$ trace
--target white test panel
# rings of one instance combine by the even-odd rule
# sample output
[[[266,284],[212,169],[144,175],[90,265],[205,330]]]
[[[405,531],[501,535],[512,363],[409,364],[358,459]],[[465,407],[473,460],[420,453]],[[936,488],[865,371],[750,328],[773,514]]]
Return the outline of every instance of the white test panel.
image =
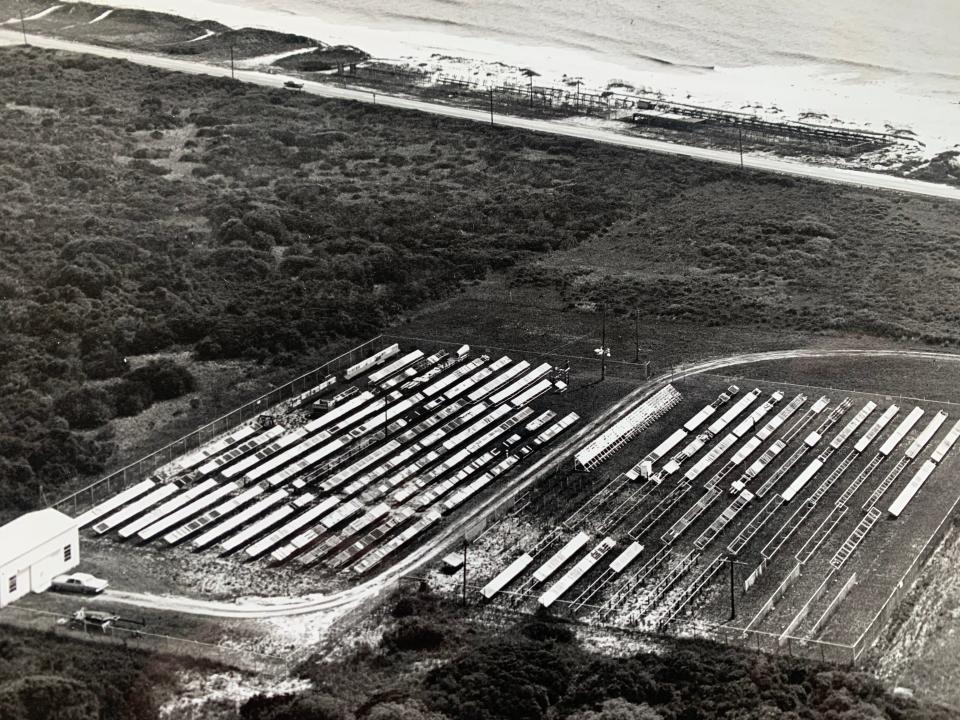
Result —
[[[562,547],[558,550],[534,572],[533,577],[538,583],[542,582],[552,575],[556,571],[577,552],[589,542],[589,536],[581,530]]]
[[[331,423],[339,417],[364,404],[374,397],[371,392],[364,392],[354,396],[345,403],[334,408],[315,420],[309,422],[295,430],[288,432],[260,450],[223,469],[220,473],[227,478],[232,478],[253,467],[252,471],[262,475],[258,465],[272,463],[278,452],[283,448],[300,443],[311,433]]]
[[[924,413],[923,409],[919,407],[915,407],[901,422],[893,432],[881,446],[878,451],[881,455],[888,456],[893,451],[896,446],[906,435],[913,427]]]
[[[101,517],[110,513],[155,487],[156,482],[150,479],[146,479],[124,490],[103,502],[86,511],[77,517],[77,526],[81,529]]]
[[[807,396],[802,394],[798,394],[767,423],[758,431],[756,435],[761,441],[765,440],[794,414],[807,400]]]
[[[385,423],[389,423],[390,416],[396,417],[406,412],[423,398],[420,394],[415,394],[406,400],[387,407],[383,413],[377,411],[361,425],[350,432],[327,443],[291,463],[291,464],[268,477],[266,481],[273,486],[279,485],[292,476],[300,473],[317,464],[322,460],[337,452],[357,438],[367,435]],[[315,444],[307,440],[302,445],[311,447]],[[352,424],[352,420],[348,419],[345,423]],[[382,409],[380,405],[376,410]],[[322,433],[317,438],[323,437]]]
[[[479,369],[486,361],[481,358],[476,358],[438,380],[422,390],[423,396],[430,397],[438,393],[467,375]]]
[[[231,536],[221,543],[220,547],[223,552],[230,552],[248,543],[256,536],[264,532],[269,528],[278,523],[286,517],[295,512],[294,508],[289,505],[283,505],[252,525]]]
[[[539,604],[544,607],[549,607],[575,584],[583,575],[606,555],[616,545],[616,541],[607,536],[589,553],[571,568],[540,597]]]
[[[830,401],[828,397],[824,396],[815,401],[811,407],[811,411],[815,414],[819,413],[828,406]]]
[[[662,474],[669,476],[678,471],[681,465],[675,460],[670,460],[665,464],[661,470]]]
[[[354,515],[358,511],[363,509],[363,505],[358,501],[352,499],[336,508],[319,520],[319,525],[329,530]]]
[[[834,438],[830,444],[830,448],[839,449],[843,444],[862,424],[877,406],[873,401],[868,401],[860,411],[852,418],[848,422],[844,427]]]
[[[395,360],[381,369],[371,373],[368,377],[368,382],[372,384],[379,383],[424,357],[426,356],[421,350],[417,349]]]
[[[937,463],[941,462],[960,436],[960,420],[958,420],[936,447],[930,458],[933,462]]]
[[[888,509],[889,514],[895,518],[899,517],[903,510],[936,468],[938,466],[932,460],[928,460],[920,468],[909,482],[891,504]]]
[[[188,522],[184,525],[166,534],[163,538],[166,543],[171,545],[232,512],[247,502],[257,497],[265,491],[258,485],[248,489],[239,495],[229,499],[198,517]]]
[[[614,444],[635,431],[652,417],[656,417],[670,407],[672,402],[679,400],[680,394],[672,385],[668,384],[635,407],[577,451],[574,460],[584,467],[591,464]]]
[[[469,444],[466,448],[468,452],[475,452],[512,428],[516,425],[532,415],[534,411],[528,407],[524,407],[508,418]]]
[[[481,590],[481,594],[487,599],[492,598],[533,562],[533,557],[526,553],[523,553],[513,561],[509,565],[486,584]]]
[[[609,565],[609,569],[616,573],[622,572],[643,550],[644,546],[638,542],[634,541],[623,550]]]
[[[536,383],[509,401],[515,407],[520,407],[525,405],[550,390],[553,384],[551,380],[545,378]]]
[[[237,483],[230,482],[219,486],[212,491],[196,499],[192,502],[140,531],[137,536],[142,540],[146,542],[162,532],[180,523],[238,489]]]
[[[692,481],[711,465],[724,453],[735,444],[738,438],[732,433],[729,433],[715,446],[686,472],[684,476],[686,479]]]
[[[286,539],[308,524],[319,518],[340,503],[339,496],[331,496],[324,499],[318,504],[292,520],[256,543],[246,548],[245,552],[250,558],[255,558],[262,554],[271,547]]]
[[[360,361],[347,369],[344,373],[344,379],[350,380],[360,375],[381,362],[399,353],[399,345],[395,343]]]
[[[337,488],[353,475],[389,455],[393,453],[400,448],[401,444],[398,440],[391,440],[390,442],[371,452],[365,455],[347,467],[341,470],[323,482],[320,486],[324,492],[328,492]],[[297,481],[294,481],[294,485],[297,485]]]
[[[699,435],[688,443],[680,452],[687,458],[691,457],[704,447],[708,438],[704,435]]]
[[[286,432],[283,426],[275,425],[263,433],[234,448],[213,458],[198,468],[198,472],[202,475],[208,475],[240,456],[252,452]],[[242,452],[237,451],[242,447],[244,448]]]
[[[497,389],[505,385],[530,367],[529,361],[521,360],[516,364],[508,368],[498,375],[489,380],[483,385],[468,394],[467,397],[470,401],[475,402],[485,397],[493,392]]]
[[[855,452],[862,453],[877,436],[886,426],[899,410],[899,407],[895,405],[890,405],[884,412],[858,440],[854,447]]]
[[[486,367],[481,369],[444,392],[444,397],[448,400],[454,399],[482,381],[485,380],[511,363],[513,361],[507,356],[503,356]]]
[[[743,445],[733,456],[730,461],[734,465],[739,465],[757,449],[762,442],[761,438],[754,436]]]
[[[442,445],[446,450],[452,450],[461,444],[484,428],[508,414],[512,409],[507,403],[496,407],[489,413],[443,442]]]
[[[707,405],[694,416],[684,424],[684,429],[689,432],[693,431],[709,418],[717,409],[712,405]]]
[[[430,511],[419,518],[416,522],[382,545],[376,548],[366,556],[353,565],[352,570],[358,574],[362,574],[374,566],[441,519],[441,514],[436,511]]]
[[[497,404],[516,394],[531,384],[539,380],[545,376],[552,370],[552,366],[547,363],[543,363],[519,378],[506,387],[499,390],[490,396],[490,403]]]
[[[247,472],[244,477],[244,481],[248,483],[254,481],[296,458],[322,443],[329,443],[316,452],[320,459],[334,452],[347,443],[342,437],[329,441],[335,433],[342,432],[342,428],[348,427],[373,414],[379,414],[378,420],[382,423],[384,418],[381,411],[388,403],[388,399],[382,398],[366,405],[336,425],[312,437],[307,438],[280,453],[275,454]]]
[[[156,521],[161,519],[203,494],[216,487],[218,483],[214,480],[208,479],[197,485],[186,489],[134,521],[123,526],[118,532],[121,537],[128,538]]]
[[[278,490],[235,514],[231,515],[197,538],[191,543],[195,549],[203,549],[224,535],[278,503],[288,498],[288,493],[283,490]]]
[[[179,463],[181,472],[192,469],[214,455],[218,454],[231,446],[247,438],[255,433],[256,429],[250,425],[246,425],[229,434],[202,447],[184,456]]]
[[[761,457],[756,460],[744,473],[745,477],[752,478],[759,474],[786,446],[786,443],[779,439],[771,444]]]
[[[651,451],[644,459],[654,463],[671,451],[675,447],[687,436],[687,432],[683,429],[678,429]]]
[[[811,461],[804,469],[794,480],[781,494],[785,501],[790,502],[797,494],[823,466],[823,461],[818,458]]]
[[[758,389],[754,389],[742,397],[729,409],[708,427],[708,431],[715,435],[721,431],[759,397],[762,392]]]
[[[99,535],[109,531],[133,518],[173,494],[179,491],[180,487],[174,483],[168,483],[153,490],[145,496],[139,499],[93,526],[93,530]]]
[[[913,460],[922,450],[947,419],[947,412],[939,411],[908,448],[904,454]]]
[[[745,418],[734,428],[733,433],[738,437],[742,437],[754,427],[759,421],[765,417],[774,406],[782,400],[784,396],[781,391],[777,391],[772,394],[770,398],[758,407],[746,418]]]

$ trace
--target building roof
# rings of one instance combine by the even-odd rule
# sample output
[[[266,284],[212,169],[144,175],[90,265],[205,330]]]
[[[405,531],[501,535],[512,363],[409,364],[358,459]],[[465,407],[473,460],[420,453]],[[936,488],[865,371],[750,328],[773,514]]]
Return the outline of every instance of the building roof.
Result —
[[[57,510],[50,508],[27,513],[0,527],[0,566],[18,558],[53,538],[76,527],[76,520]]]

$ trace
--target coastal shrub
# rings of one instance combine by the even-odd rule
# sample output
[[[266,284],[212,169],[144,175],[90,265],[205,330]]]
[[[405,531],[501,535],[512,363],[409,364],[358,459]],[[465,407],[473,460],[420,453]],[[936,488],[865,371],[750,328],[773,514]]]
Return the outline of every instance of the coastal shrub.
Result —
[[[196,382],[194,377],[188,369],[170,360],[161,360],[152,362],[129,373],[127,379],[132,383],[140,383],[149,389],[157,400],[165,400],[175,398],[192,391],[196,388]]]
[[[98,427],[111,419],[115,412],[110,394],[105,390],[89,386],[84,386],[75,389],[71,389],[56,397],[53,404],[54,412],[65,419],[71,428],[80,429],[88,429]]]

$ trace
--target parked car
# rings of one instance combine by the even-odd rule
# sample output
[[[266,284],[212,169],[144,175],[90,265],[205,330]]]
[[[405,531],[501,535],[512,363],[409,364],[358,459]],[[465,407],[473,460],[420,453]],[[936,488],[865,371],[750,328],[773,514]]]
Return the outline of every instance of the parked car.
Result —
[[[69,620],[64,621],[70,628],[86,630],[99,629],[103,632],[107,632],[115,623],[121,620],[120,617],[111,613],[99,611],[89,611],[83,608],[73,613]]]
[[[108,581],[96,577],[87,573],[76,573],[68,575],[59,575],[54,578],[51,585],[52,589],[63,592],[73,592],[85,594],[97,594],[103,592],[109,585]]]

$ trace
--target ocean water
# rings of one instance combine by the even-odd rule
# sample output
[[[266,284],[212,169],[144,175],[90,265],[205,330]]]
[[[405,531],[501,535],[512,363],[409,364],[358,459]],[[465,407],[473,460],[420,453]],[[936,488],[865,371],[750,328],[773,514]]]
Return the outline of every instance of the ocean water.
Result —
[[[541,82],[559,82],[563,75],[582,77],[585,85],[601,88],[614,79],[658,89],[676,98],[789,117],[818,113],[827,121],[840,121],[874,129],[912,130],[925,142],[928,155],[960,144],[960,0],[603,0],[331,0],[117,0],[111,4],[171,10],[195,17],[210,17],[232,25],[251,25],[304,33],[326,42],[355,44],[377,57],[421,60],[437,53],[531,68],[542,76]]]

